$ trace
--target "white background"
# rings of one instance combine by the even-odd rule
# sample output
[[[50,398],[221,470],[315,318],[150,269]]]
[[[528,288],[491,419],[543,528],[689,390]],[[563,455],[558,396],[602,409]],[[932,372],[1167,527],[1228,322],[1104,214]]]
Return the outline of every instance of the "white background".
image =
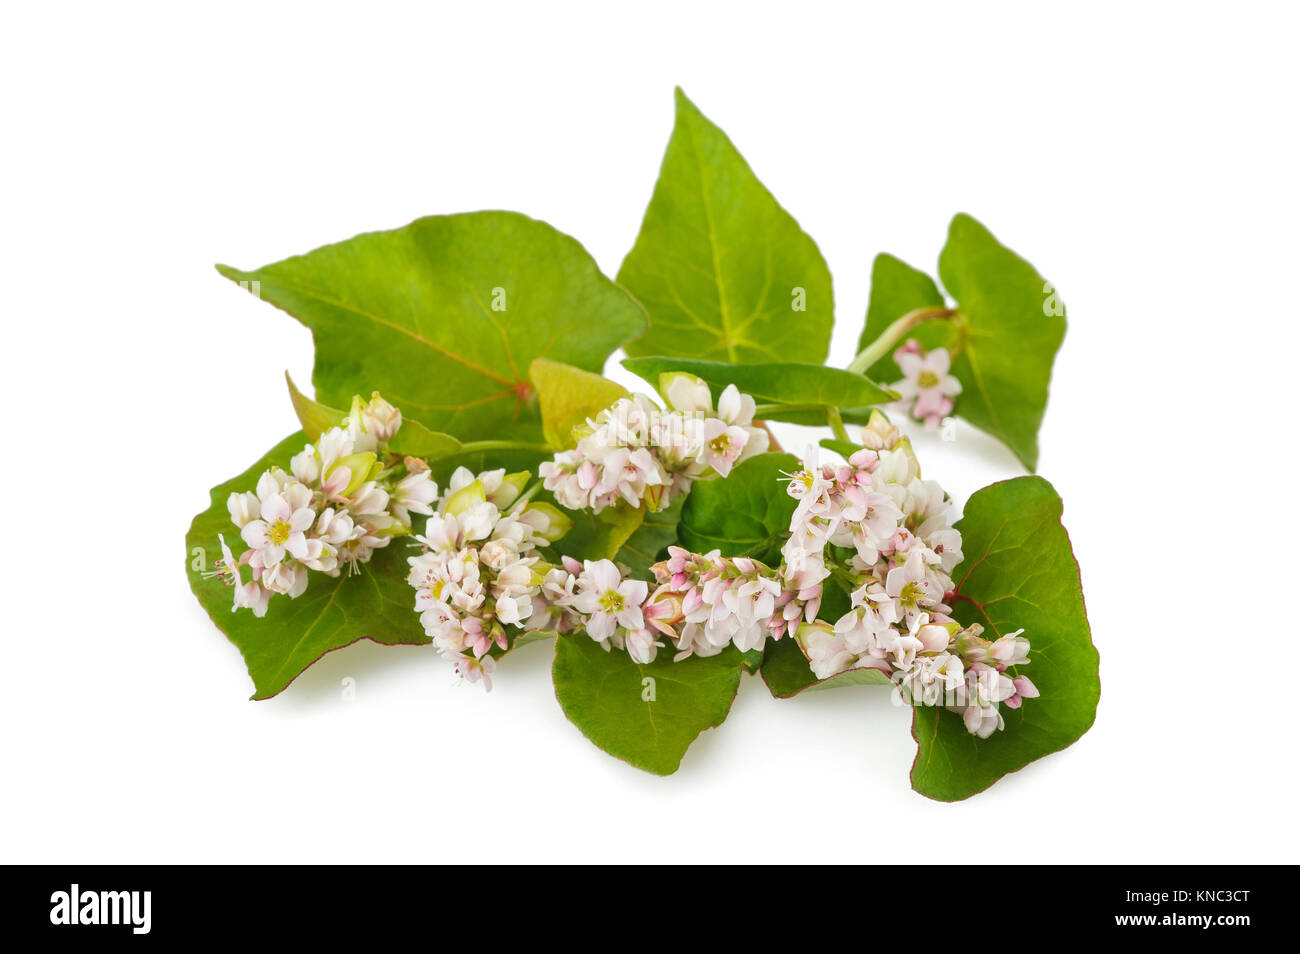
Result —
[[[1042,6],[738,4],[734,13],[699,3],[425,11],[369,3],[350,6],[8,5],[0,29],[0,252],[8,429],[3,469],[3,687],[0,691],[0,860],[43,862],[461,860],[913,860],[990,849],[998,862],[1295,860],[1295,359],[1297,345],[1296,20],[1283,5],[1079,5],[1072,15]],[[725,725],[699,739],[676,776],[656,779],[602,754],[565,720],[550,689],[548,644],[528,646],[503,664],[493,693],[457,687],[431,650],[360,645],[326,657],[276,700],[253,704],[243,662],[187,591],[182,535],[208,491],[295,427],[281,373],[310,381],[311,339],[305,328],[216,275],[214,261],[249,267],[428,213],[518,208],[579,238],[611,276],[634,239],[669,136],[676,83],[736,141],[763,181],[818,242],[835,275],[838,319],[832,362],[848,363],[865,311],[871,258],[882,249],[932,268],[953,212],[970,211],[1056,283],[1071,312],[1042,435],[1041,471],[1062,493],[1102,661],[1103,694],[1095,728],[1078,743],[959,805],[934,804],[909,790],[909,715],[869,690],[840,690],[779,703],[748,678]],[[955,442],[919,441],[925,467],[958,497],[1021,470],[1006,450],[964,427]],[[339,697],[345,676],[358,680],[355,703]]]

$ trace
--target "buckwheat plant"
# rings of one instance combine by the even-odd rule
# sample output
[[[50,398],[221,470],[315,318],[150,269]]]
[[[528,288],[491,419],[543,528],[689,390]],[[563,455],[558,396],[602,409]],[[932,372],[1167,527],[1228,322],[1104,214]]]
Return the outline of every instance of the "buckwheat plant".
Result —
[[[205,611],[243,655],[257,700],[275,697],[320,657],[359,641],[432,647],[464,681],[490,688],[499,663],[525,643],[549,646],[556,699],[564,713],[597,747],[646,771],[670,775],[699,734],[722,723],[746,679],[784,700],[812,689],[881,684],[910,710],[917,753],[910,778],[917,791],[943,801],[969,797],[1034,760],[1071,745],[1094,723],[1100,671],[1060,496],[1037,472],[1053,364],[1067,328],[1056,286],[972,216],[956,214],[933,258],[912,264],[883,251],[872,261],[866,319],[837,312],[831,272],[815,241],[757,177],[734,143],[678,89],[673,129],[640,231],[613,277],[577,241],[543,221],[505,210],[430,215],[249,270],[220,265],[218,272],[308,326],[315,350],[311,399],[288,384],[298,428],[216,486],[186,535],[188,581]],[[1014,474],[965,496],[960,518],[943,486],[925,477],[904,428],[924,454],[931,430],[950,417],[1003,443],[1019,463]],[[631,394],[608,370],[618,361],[648,392]],[[858,350],[829,363],[833,343],[853,339]],[[789,437],[812,446],[796,456],[778,446]]]

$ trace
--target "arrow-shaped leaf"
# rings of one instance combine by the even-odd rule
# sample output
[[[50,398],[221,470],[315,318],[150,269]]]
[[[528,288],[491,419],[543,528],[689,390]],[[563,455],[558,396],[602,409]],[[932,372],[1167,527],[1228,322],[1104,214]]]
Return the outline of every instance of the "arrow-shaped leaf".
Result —
[[[1053,288],[1028,262],[998,242],[986,228],[968,215],[955,216],[938,266],[948,294],[956,300],[958,315],[955,321],[933,321],[920,324],[911,335],[928,348],[943,345],[956,351],[951,370],[964,387],[956,402],[955,413],[1005,442],[1030,471],[1036,468],[1038,455],[1038,432],[1045,411],[1052,365],[1065,333],[1065,312]],[[875,340],[892,321],[920,308],[944,305],[943,296],[929,276],[890,256],[881,255],[873,265],[873,283],[863,346]],[[900,374],[890,355],[877,362],[868,372],[886,383],[893,383]]]
[[[576,241],[548,225],[517,213],[493,211],[423,218],[396,230],[369,233],[252,271],[217,266],[221,273],[253,290],[312,329],[317,349],[313,378],[318,399],[326,405],[347,405],[353,394],[377,391],[425,424],[465,440],[494,438],[507,428],[515,440],[537,440],[542,432],[528,373],[530,362],[542,355],[595,373],[613,350],[645,329],[645,314],[629,295],[600,273],[594,261]]]
[[[626,348],[631,355],[681,355],[732,362],[787,361],[822,362],[826,357],[833,318],[831,275],[815,244],[765,188],[725,134],[696,108],[679,89],[675,124],[652,198],[635,245],[619,270],[618,280],[644,304],[650,315],[650,331]]]

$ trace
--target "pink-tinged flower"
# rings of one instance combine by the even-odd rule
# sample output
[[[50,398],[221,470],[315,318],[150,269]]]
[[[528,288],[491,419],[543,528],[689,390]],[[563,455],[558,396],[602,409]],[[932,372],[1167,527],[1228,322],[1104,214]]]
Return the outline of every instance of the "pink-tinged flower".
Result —
[[[1012,679],[1012,683],[1015,690],[1014,694],[1005,700],[1005,704],[1012,708],[1020,708],[1024,699],[1037,698],[1040,694],[1038,689],[1027,676],[1019,675]]]
[[[954,406],[952,398],[963,390],[960,381],[950,373],[951,356],[947,349],[940,347],[927,352],[923,351],[915,340],[910,340],[906,345],[896,351],[894,357],[905,377],[892,385],[910,409],[912,416],[923,421],[928,429],[935,429],[943,417],[952,412]]]
[[[589,618],[587,622],[587,633],[598,642],[603,642],[613,636],[619,625],[628,630],[644,629],[645,624],[641,606],[648,594],[648,585],[645,581],[623,580],[618,569],[610,559],[596,561],[585,561],[583,572],[578,580],[578,591],[573,604],[575,609]]]
[[[719,474],[724,477],[728,476],[735,463],[742,457],[750,436],[744,428],[727,424],[724,420],[717,418],[710,418],[703,422],[702,433],[703,444],[699,459],[705,466],[713,468]]]
[[[214,563],[212,570],[201,573],[204,578],[214,578],[218,579],[227,586],[235,586],[241,584],[241,580],[238,561],[234,558],[222,534],[218,534],[219,545],[223,556]]]
[[[983,739],[987,739],[995,732],[1004,728],[1005,724],[997,705],[982,705],[974,704],[966,707],[962,712],[964,723],[969,733]]]
[[[252,520],[241,529],[241,537],[252,549],[260,554],[263,564],[269,568],[280,563],[286,551],[296,558],[301,559],[307,556],[308,551],[305,533],[315,523],[316,515],[304,502],[295,508],[286,497],[286,493],[276,493],[261,503],[261,519]]]
[[[844,639],[827,623],[819,621],[800,625],[795,634],[795,638],[800,648],[809,662],[810,669],[818,679],[828,678],[853,666],[858,658],[846,647]]]
[[[661,485],[665,479],[662,469],[652,454],[644,447],[617,447],[605,457],[600,480],[595,489],[598,494],[618,494],[634,508],[639,508],[647,487]]]
[[[1025,630],[1021,629],[1000,638],[989,645],[986,651],[988,663],[999,671],[1027,663],[1030,649],[1030,640],[1020,635]]]
[[[676,626],[682,622],[685,616],[685,600],[682,594],[674,591],[670,584],[661,584],[643,605],[643,615],[647,626],[672,639],[677,637]]]
[[[232,612],[240,608],[251,609],[256,617],[262,617],[266,615],[271,592],[254,580],[239,585],[235,588]]]
[[[378,392],[372,392],[372,397],[360,413],[363,430],[381,442],[388,441],[396,434],[402,423],[401,411],[382,398]]]
[[[624,648],[632,659],[640,664],[650,664],[656,657],[658,648],[662,647],[663,643],[655,638],[655,634],[647,629],[636,629],[627,631],[624,637]]]
[[[909,553],[904,563],[891,569],[886,576],[885,589],[888,596],[896,600],[904,612],[904,617],[910,625],[919,615],[924,607],[936,605],[943,596],[927,572],[922,550],[917,547]]]
[[[491,677],[496,668],[496,660],[488,654],[481,657],[463,656],[454,658],[456,673],[470,683],[482,681],[486,690],[491,692],[492,684]]]
[[[962,662],[957,656],[944,652],[935,655],[916,656],[903,664],[895,663],[900,666],[895,681],[904,698],[914,704],[933,706],[944,704],[945,698],[959,689],[965,680]]]

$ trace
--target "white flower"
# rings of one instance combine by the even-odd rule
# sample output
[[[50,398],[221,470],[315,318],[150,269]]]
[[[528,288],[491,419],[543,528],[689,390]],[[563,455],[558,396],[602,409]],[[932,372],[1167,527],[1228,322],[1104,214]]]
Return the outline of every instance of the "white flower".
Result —
[[[396,484],[390,499],[391,510],[398,520],[408,527],[411,525],[411,513],[429,516],[433,513],[432,505],[438,496],[438,487],[427,470],[410,472]]]
[[[696,376],[685,372],[670,372],[662,375],[660,379],[660,387],[665,399],[672,410],[689,414],[696,412],[712,412],[712,399],[708,384]]]
[[[703,447],[699,459],[706,467],[711,467],[724,477],[728,476],[734,464],[741,458],[749,440],[749,434],[744,428],[728,425],[723,419],[711,418],[704,422],[702,435]]]
[[[602,642],[613,636],[617,625],[629,630],[644,629],[644,621],[641,606],[648,594],[648,585],[645,581],[623,580],[618,569],[610,559],[597,561],[586,561],[577,582],[578,591],[573,603],[575,610],[589,617],[586,630],[595,641]]]
[[[1031,642],[1020,634],[1025,630],[1021,629],[1001,637],[992,643],[987,652],[987,660],[990,665],[995,665],[1000,669],[1021,665],[1027,662]]]
[[[644,665],[653,662],[656,657],[658,648],[662,647],[663,643],[655,638],[655,634],[644,628],[627,631],[624,638],[624,647],[633,660]]]
[[[802,623],[798,628],[795,637],[802,651],[808,659],[811,670],[820,679],[825,679],[852,667],[857,660],[856,656],[848,650],[842,635],[836,632],[825,622]]]
[[[961,382],[949,373],[951,356],[947,349],[940,347],[924,353],[916,341],[912,340],[895,352],[894,357],[904,375],[903,379],[892,386],[901,396],[903,406],[908,408],[916,419],[925,421],[927,428],[934,429],[943,417],[950,413],[955,405],[952,399],[962,391]]]
[[[937,604],[943,595],[928,574],[921,548],[914,548],[908,555],[904,563],[891,569],[886,576],[885,587],[888,596],[897,600],[909,625],[917,618],[923,608]]]
[[[228,499],[228,508],[232,521],[241,529],[251,521],[260,518],[260,501],[257,495],[251,492],[233,492]]]
[[[314,484],[319,478],[321,471],[320,464],[313,445],[309,444],[290,460],[290,470],[297,481],[306,485]]]
[[[266,615],[270,597],[273,593],[254,580],[235,587],[233,611],[242,608],[251,609],[256,617],[262,617]]]
[[[964,683],[964,670],[960,657],[944,652],[934,655],[919,655],[901,665],[896,677],[896,684],[913,703],[928,706],[941,705],[948,694],[955,692]]]
[[[280,563],[286,551],[296,558],[305,558],[308,549],[305,533],[315,522],[316,514],[306,505],[293,506],[284,494],[276,493],[261,502],[261,518],[249,522],[241,529],[241,536],[248,545],[260,554],[265,566],[270,567]]]
[[[381,397],[378,392],[373,392],[370,401],[361,411],[361,420],[364,430],[380,442],[388,441],[395,435],[402,422],[402,416],[399,410]]]
[[[601,479],[596,488],[597,494],[616,494],[626,500],[631,507],[639,508],[647,487],[662,485],[665,481],[665,476],[659,464],[646,448],[617,447],[604,458]]]

